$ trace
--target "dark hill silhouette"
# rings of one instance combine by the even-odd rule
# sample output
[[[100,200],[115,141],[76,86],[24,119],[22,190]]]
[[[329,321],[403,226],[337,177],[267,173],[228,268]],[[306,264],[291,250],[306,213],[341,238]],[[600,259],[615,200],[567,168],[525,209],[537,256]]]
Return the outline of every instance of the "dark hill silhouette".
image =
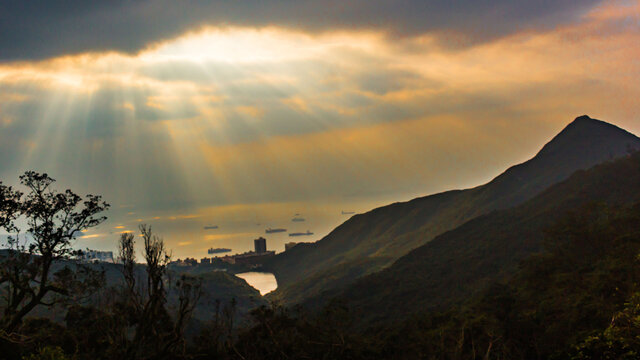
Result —
[[[550,186],[565,179],[574,172],[628,154],[633,150],[640,149],[640,138],[611,124],[580,115],[547,144],[542,149],[536,156],[528,161],[510,168],[487,184],[470,189],[449,191],[375,209],[367,213],[354,216],[319,241],[311,244],[301,244],[286,252],[278,255],[265,265],[265,269],[272,271],[277,277],[279,289],[270,296],[291,303],[299,302],[308,297],[313,297],[327,290],[347,285],[362,276],[380,270],[408,252],[430,241],[436,236],[454,228],[478,216],[517,205],[533,197]]]
[[[207,268],[196,271],[192,269],[180,271],[169,270],[169,277],[175,279],[184,274],[201,279],[202,293],[192,317],[190,326],[199,326],[215,318],[216,301],[220,301],[221,306],[226,306],[235,300],[237,321],[244,322],[249,312],[254,309],[267,303],[257,290],[249,285],[245,280],[225,271],[205,270]],[[103,271],[105,276],[105,286],[101,288],[84,300],[83,304],[98,307],[103,306],[106,300],[112,298],[114,289],[124,286],[124,282],[121,264],[102,263],[84,265],[99,271]],[[66,304],[51,308],[40,305],[36,307],[29,317],[45,317],[62,323],[68,309]],[[178,289],[174,287],[167,287],[167,298],[169,307],[173,309],[178,305]],[[52,265],[56,271],[66,266],[75,268],[76,260],[59,260]],[[146,283],[145,265],[137,265],[136,272],[138,283]],[[0,248],[0,259],[6,256],[8,250]],[[5,289],[0,287],[0,296],[6,296]]]
[[[633,204],[640,200],[640,151],[632,155],[596,166],[588,170],[578,171],[566,180],[551,187],[532,199],[516,207],[480,216],[440,236],[400,258],[391,266],[379,272],[360,279],[344,290],[325,292],[321,298],[326,299],[337,295],[358,311],[363,321],[368,322],[403,318],[413,313],[443,308],[461,301],[482,290],[494,282],[509,279],[516,271],[520,262],[529,256],[542,250],[544,238],[544,231],[567,213],[593,203],[605,203],[611,206],[625,206]]]

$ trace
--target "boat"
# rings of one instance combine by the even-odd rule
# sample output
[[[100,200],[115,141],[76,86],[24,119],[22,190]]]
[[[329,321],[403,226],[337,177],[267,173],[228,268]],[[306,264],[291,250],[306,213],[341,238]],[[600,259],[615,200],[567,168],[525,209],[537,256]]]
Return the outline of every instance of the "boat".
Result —
[[[272,233],[276,233],[285,232],[288,230],[283,228],[279,228],[271,229],[273,228],[269,228],[265,230],[265,233],[269,234]]]
[[[308,231],[305,233],[289,233],[289,236],[306,236],[313,235],[313,232]]]
[[[232,251],[231,249],[225,248],[212,248],[208,249],[208,254],[212,254],[223,253]]]
[[[218,225],[211,225],[209,226],[204,226],[204,229],[207,230],[217,229],[219,228]]]
[[[295,217],[290,221],[295,222],[304,222],[305,220],[304,218],[296,217]]]
[[[342,211],[341,213],[342,215],[346,215],[355,214],[355,212],[351,211]]]

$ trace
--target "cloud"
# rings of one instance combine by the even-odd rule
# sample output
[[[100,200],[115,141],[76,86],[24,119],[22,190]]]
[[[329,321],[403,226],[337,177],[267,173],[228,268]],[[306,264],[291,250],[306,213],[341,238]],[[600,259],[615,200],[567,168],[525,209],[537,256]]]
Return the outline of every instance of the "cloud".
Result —
[[[91,54],[34,62],[0,64],[0,179],[7,183],[15,182],[22,171],[32,169],[49,173],[58,180],[58,189],[70,188],[79,193],[98,193],[111,203],[110,222],[95,231],[107,236],[80,240],[92,247],[112,247],[119,231],[134,229],[142,221],[150,223],[181,256],[200,254],[212,245],[242,251],[252,249],[253,233],[262,235],[266,226],[279,227],[288,224],[293,213],[304,213],[311,230],[318,234],[338,223],[322,222],[309,208],[317,204],[317,214],[332,213],[343,219],[340,210],[364,211],[374,205],[457,187],[474,186],[536,153],[540,146],[577,115],[586,113],[640,134],[638,103],[640,96],[638,51],[640,2],[634,8],[600,6],[576,22],[544,32],[524,32],[452,51],[433,45],[431,35],[400,40],[375,33],[353,31],[315,35],[281,28],[255,29],[241,28],[211,29],[185,36],[134,56],[123,54]],[[87,14],[114,11],[87,1]],[[414,34],[404,21],[395,28],[395,34]],[[212,235],[201,228],[209,224],[220,224],[221,230]],[[289,26],[319,31],[312,22],[296,25],[289,19]],[[556,13],[578,14],[579,8],[564,7]],[[447,29],[462,33],[465,26],[452,22]],[[43,25],[64,15],[53,11],[50,19],[42,19]],[[429,23],[425,12],[423,28],[445,29]],[[49,34],[41,42],[64,41]],[[535,22],[524,22],[522,28],[537,26]],[[367,206],[355,206],[350,202],[362,200]],[[368,27],[354,21],[354,30]],[[71,13],[69,19],[81,18],[81,13]],[[217,209],[200,213],[200,207]],[[151,0],[137,6],[157,4]],[[103,49],[98,41],[93,49]]]
[[[319,36],[281,30],[211,30],[177,42],[192,41],[195,55],[202,37],[224,43],[243,37],[251,51],[268,42],[280,44],[275,55],[247,61],[243,52],[234,54],[240,61],[224,61],[225,52],[204,55],[194,60],[179,56],[166,56],[166,49],[179,46],[172,42],[134,57],[120,54],[87,55],[29,63],[0,65],[0,178],[9,181],[28,168],[49,172],[63,185],[84,193],[102,193],[123,216],[122,223],[133,216],[150,220],[149,211],[184,209],[187,215],[193,206],[282,201],[307,201],[325,197],[367,196],[398,191],[418,193],[475,185],[536,151],[540,145],[577,114],[587,113],[638,132],[638,49],[640,30],[629,31],[610,26],[612,21],[631,16],[627,10],[618,16],[593,13],[582,22],[542,33],[525,33],[455,51],[427,48],[418,51],[391,44],[382,36],[360,33],[330,34]],[[119,209],[118,204],[135,204],[136,215],[126,213],[133,209]]]
[[[88,235],[86,235],[79,237],[83,239],[97,238],[105,236],[104,234],[92,234]]]
[[[476,42],[499,37],[525,29],[544,29],[575,19],[601,0],[543,0],[539,1],[521,0],[499,0],[489,1],[467,0],[357,0],[349,1],[337,0],[315,1],[311,0],[229,1],[218,0],[214,1],[199,0],[186,3],[172,0],[141,0],[51,1],[47,0],[17,1],[10,0],[0,3],[0,59],[7,61],[41,59],[76,53],[113,51],[134,53],[150,45],[205,26],[236,26],[253,27],[276,26],[312,32],[343,30],[367,30],[382,31],[395,36],[418,35],[428,33],[445,34],[447,39],[457,42]]]

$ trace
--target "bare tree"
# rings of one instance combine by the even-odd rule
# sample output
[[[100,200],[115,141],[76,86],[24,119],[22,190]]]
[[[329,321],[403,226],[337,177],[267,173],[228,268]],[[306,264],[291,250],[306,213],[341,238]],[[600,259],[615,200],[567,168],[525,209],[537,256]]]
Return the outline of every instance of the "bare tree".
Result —
[[[119,255],[123,265],[123,275],[125,279],[125,307],[131,310],[132,322],[135,328],[133,336],[126,351],[125,358],[132,359],[169,357],[179,351],[179,345],[183,343],[183,331],[195,307],[200,296],[201,286],[198,280],[183,275],[175,284],[178,295],[178,304],[175,314],[169,314],[166,306],[167,296],[166,284],[171,285],[167,272],[167,266],[170,261],[170,254],[166,251],[163,239],[153,234],[151,228],[146,225],[140,225],[140,231],[144,241],[144,257],[146,265],[146,287],[141,287],[136,283],[135,260],[135,237],[130,233],[122,234],[119,243]]]
[[[136,260],[135,251],[135,243],[134,234],[130,232],[126,232],[121,234],[119,242],[119,255],[118,260],[123,264],[122,270],[125,283],[125,291],[128,297],[130,297],[136,307],[139,307],[140,299],[137,298],[135,271]]]
[[[20,177],[21,184],[29,190],[24,197],[7,187],[0,188],[1,203],[0,218],[2,227],[16,234],[20,234],[20,230],[12,224],[19,214],[27,225],[25,231],[28,237],[21,241],[18,235],[10,237],[8,243],[9,249],[0,263],[0,283],[5,289],[5,304],[0,322],[0,328],[9,335],[18,328],[24,317],[38,305],[52,306],[61,299],[76,295],[83,288],[97,285],[100,277],[86,268],[74,266],[73,269],[67,266],[55,271],[52,267],[57,261],[66,260],[79,253],[72,249],[72,242],[81,231],[97,226],[107,218],[98,215],[109,207],[99,196],[87,195],[84,199],[70,190],[59,192],[52,189],[51,184],[56,181],[46,174],[29,171]]]

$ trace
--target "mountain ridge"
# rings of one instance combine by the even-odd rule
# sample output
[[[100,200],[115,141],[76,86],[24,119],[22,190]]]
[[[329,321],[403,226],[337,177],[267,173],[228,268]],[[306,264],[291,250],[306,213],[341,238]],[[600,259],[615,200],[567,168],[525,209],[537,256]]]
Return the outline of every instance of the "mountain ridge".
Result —
[[[531,159],[509,168],[486,184],[463,190],[453,190],[418,198],[405,202],[398,202],[374,209],[366,213],[355,215],[319,241],[294,248],[277,256],[265,264],[265,269],[274,273],[280,287],[269,296],[287,303],[301,302],[306,297],[312,297],[334,287],[344,286],[363,276],[382,269],[410,251],[426,243],[441,234],[456,227],[473,218],[487,213],[517,205],[533,197],[550,186],[569,177],[574,171],[589,168],[599,163],[625,155],[634,149],[640,149],[640,138],[614,125],[582,115],[574,120],[552,139]]]
[[[557,219],[576,209],[594,203],[602,203],[612,206],[625,206],[633,204],[640,200],[640,151],[611,162],[606,162],[586,170],[579,170],[566,180],[558,183],[526,202],[513,208],[499,210],[476,217],[456,228],[438,236],[432,241],[399,258],[389,267],[379,272],[363,277],[346,287],[327,291],[309,304],[320,304],[329,299],[336,297],[358,310],[365,322],[402,318],[420,312],[433,310],[455,304],[485,289],[487,285],[509,278],[522,260],[540,251],[544,245],[545,232]]]

